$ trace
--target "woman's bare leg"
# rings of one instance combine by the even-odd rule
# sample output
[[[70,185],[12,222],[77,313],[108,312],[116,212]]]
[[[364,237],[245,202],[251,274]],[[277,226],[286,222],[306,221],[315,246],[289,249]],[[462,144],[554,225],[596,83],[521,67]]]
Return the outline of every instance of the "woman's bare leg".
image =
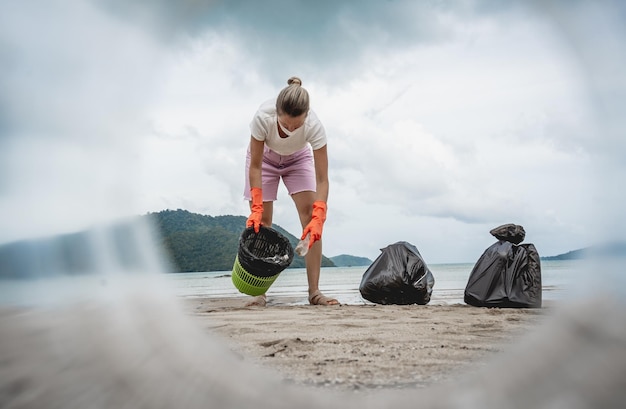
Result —
[[[318,240],[309,250],[305,257],[308,285],[309,300],[311,301],[314,296],[316,300],[320,299],[319,295],[319,281],[321,268],[322,254],[322,240]],[[310,222],[312,213],[313,203],[315,199],[315,193],[310,191],[295,193],[292,197],[296,206],[301,224],[303,229]],[[338,304],[338,301],[333,299],[327,299],[324,297],[322,304],[329,304],[331,305]]]

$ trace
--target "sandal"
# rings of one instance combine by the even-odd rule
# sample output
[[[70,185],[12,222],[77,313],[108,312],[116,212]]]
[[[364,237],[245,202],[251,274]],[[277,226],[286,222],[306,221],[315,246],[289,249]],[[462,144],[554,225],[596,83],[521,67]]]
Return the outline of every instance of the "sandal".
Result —
[[[308,299],[309,299],[309,303],[312,305],[339,305],[339,304],[338,300],[323,295],[320,290],[317,290],[317,291],[310,295]]]

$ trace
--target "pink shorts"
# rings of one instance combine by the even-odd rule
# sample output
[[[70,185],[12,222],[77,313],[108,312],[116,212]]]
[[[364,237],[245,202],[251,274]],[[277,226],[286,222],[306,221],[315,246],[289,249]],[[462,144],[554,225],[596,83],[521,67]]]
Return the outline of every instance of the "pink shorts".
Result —
[[[307,147],[290,155],[282,156],[265,146],[262,165],[262,188],[264,201],[275,201],[277,197],[278,188],[281,177],[290,195],[304,191],[316,191],[316,182],[314,162],[311,149]],[[246,164],[244,199],[251,200],[250,192],[249,171],[251,156],[250,150],[248,148]]]

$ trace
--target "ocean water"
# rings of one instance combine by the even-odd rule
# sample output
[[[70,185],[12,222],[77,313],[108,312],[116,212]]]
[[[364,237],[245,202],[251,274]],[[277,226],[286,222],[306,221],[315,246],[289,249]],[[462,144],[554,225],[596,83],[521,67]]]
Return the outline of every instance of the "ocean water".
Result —
[[[233,285],[230,271],[179,273],[167,274],[167,281],[177,296],[188,298],[200,298],[239,297],[244,296]],[[581,276],[586,268],[585,262],[578,260],[566,261],[541,261],[543,301],[558,300],[574,295]],[[459,263],[455,264],[428,264],[435,279],[435,284],[429,305],[445,305],[463,303],[463,293],[474,263]],[[362,298],[358,288],[367,266],[359,267],[339,267],[321,268],[320,288],[326,295],[336,297],[342,304],[370,304],[370,302]],[[307,282],[305,268],[284,270],[266,293],[269,300],[275,299],[286,300],[285,304],[307,304]]]

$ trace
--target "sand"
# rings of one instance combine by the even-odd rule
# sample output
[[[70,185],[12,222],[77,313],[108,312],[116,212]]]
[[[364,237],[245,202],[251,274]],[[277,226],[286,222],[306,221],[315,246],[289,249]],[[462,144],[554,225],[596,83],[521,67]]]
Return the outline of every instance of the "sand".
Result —
[[[529,309],[478,308],[463,304],[418,306],[382,305],[343,305],[331,307],[323,306],[271,304],[265,307],[244,307],[246,298],[201,298],[184,300],[190,315],[205,331],[218,335],[241,360],[275,370],[285,382],[308,386],[355,391],[423,387],[466,373],[478,370],[485,365],[488,358],[501,353],[505,348],[544,321],[551,308]]]

